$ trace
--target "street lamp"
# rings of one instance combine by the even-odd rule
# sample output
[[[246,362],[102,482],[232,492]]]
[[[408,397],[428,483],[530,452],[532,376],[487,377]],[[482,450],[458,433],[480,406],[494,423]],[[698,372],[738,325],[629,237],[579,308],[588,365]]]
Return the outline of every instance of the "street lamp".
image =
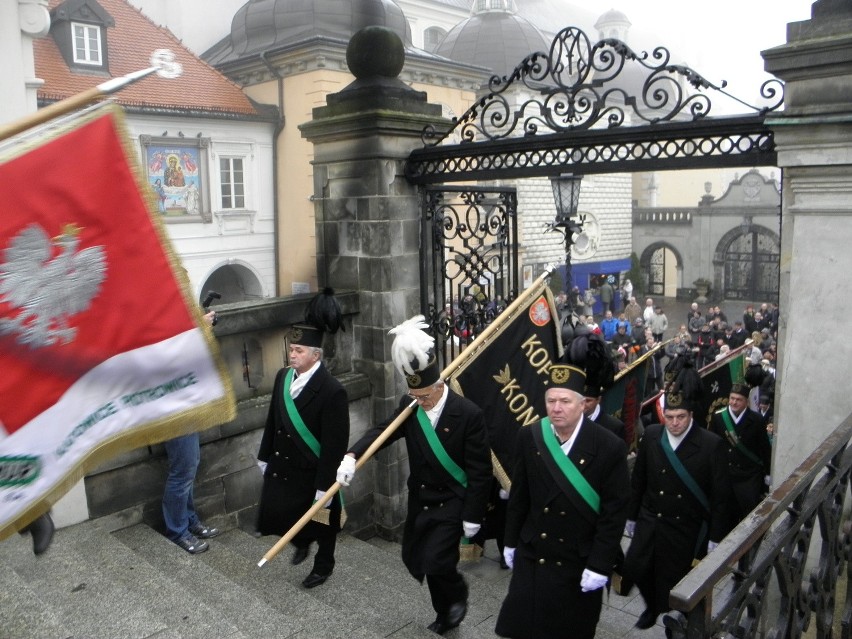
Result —
[[[565,261],[565,288],[568,310],[573,313],[574,307],[572,295],[571,258],[571,248],[574,242],[574,234],[580,234],[585,217],[576,218],[579,201],[582,175],[563,174],[551,177],[552,186],[556,208],[556,220],[548,226],[548,230],[561,232],[564,236],[566,256]]]

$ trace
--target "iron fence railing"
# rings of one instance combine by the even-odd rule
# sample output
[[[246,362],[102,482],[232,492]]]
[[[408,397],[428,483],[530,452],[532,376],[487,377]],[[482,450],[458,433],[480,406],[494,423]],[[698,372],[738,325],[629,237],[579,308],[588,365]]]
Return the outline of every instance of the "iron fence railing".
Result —
[[[787,639],[801,637],[813,621],[816,627],[807,635],[820,639],[833,637],[833,626],[839,623],[842,637],[849,637],[852,614],[852,591],[848,590],[844,601],[837,601],[837,584],[845,564],[849,578],[850,534],[843,515],[852,469],[852,451],[848,446],[852,433],[851,414],[822,444],[670,592],[670,603],[675,611],[663,617],[668,636],[682,639],[719,637]]]

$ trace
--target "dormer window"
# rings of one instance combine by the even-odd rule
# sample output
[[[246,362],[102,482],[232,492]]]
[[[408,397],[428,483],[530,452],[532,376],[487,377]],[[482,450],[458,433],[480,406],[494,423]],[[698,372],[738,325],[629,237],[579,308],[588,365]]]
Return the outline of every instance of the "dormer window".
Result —
[[[102,48],[101,28],[99,26],[74,22],[76,23],[71,23],[73,35],[73,58],[75,63],[80,64],[101,66],[103,61]]]
[[[114,19],[104,10],[97,0],[65,0],[51,10],[51,34],[68,67],[73,70],[101,75],[109,75],[108,37],[108,29],[115,26]]]

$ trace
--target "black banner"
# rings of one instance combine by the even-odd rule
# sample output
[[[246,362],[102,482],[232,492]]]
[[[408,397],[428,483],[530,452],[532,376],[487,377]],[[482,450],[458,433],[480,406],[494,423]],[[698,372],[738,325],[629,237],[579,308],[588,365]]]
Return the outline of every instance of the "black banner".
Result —
[[[482,344],[473,343],[469,348],[476,349],[470,360],[464,363],[453,376],[453,388],[482,408],[485,414],[491,448],[499,463],[508,474],[511,468],[512,452],[517,432],[521,427],[533,424],[546,416],[544,397],[550,367],[558,358],[559,347],[558,328],[558,316],[552,296],[543,281],[540,295],[534,295],[530,303],[518,309],[515,316],[499,331]]]

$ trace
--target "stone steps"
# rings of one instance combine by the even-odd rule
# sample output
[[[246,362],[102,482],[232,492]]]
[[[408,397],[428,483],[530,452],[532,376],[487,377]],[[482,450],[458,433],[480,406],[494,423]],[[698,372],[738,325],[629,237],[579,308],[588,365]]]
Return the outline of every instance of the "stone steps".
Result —
[[[217,639],[276,639],[283,636],[298,639],[437,639],[426,627],[434,618],[427,587],[411,577],[402,564],[399,545],[374,538],[366,542],[345,534],[339,535],[334,573],[324,585],[308,591],[300,583],[311,569],[315,545],[308,560],[299,566],[290,565],[291,546],[261,568],[256,564],[275,542],[275,537],[258,538],[234,528],[211,540],[209,551],[192,557],[143,523],[110,532],[109,526],[116,524],[105,518],[58,530],[51,549],[41,557],[33,557],[29,538],[14,536],[0,544],[0,639],[102,638]],[[494,637],[493,629],[511,572],[499,569],[497,549],[491,540],[481,561],[459,565],[470,586],[469,613],[460,627],[447,635],[455,639],[480,639]],[[612,595],[604,608],[598,637],[630,637],[635,603]]]

